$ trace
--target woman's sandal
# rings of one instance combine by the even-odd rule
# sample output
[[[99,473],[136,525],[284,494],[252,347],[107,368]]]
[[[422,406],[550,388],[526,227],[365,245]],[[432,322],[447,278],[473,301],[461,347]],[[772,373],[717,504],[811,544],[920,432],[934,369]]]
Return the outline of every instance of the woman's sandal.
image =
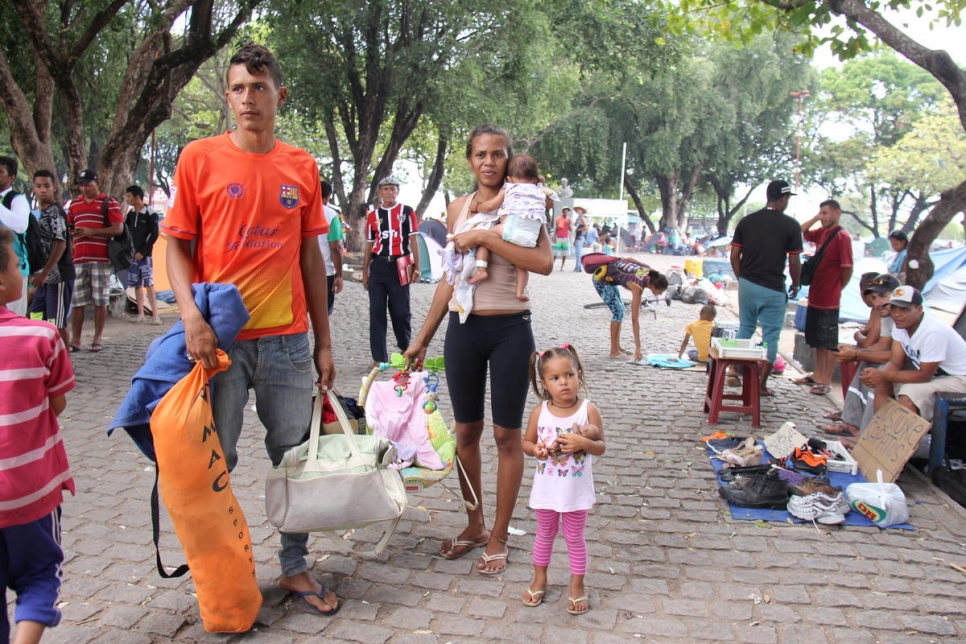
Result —
[[[837,422],[842,421],[842,416],[841,412],[831,412],[824,414],[824,418],[833,421]]]
[[[506,545],[506,539],[501,539],[497,538],[497,541],[504,545],[504,552],[491,555],[484,553],[479,557],[484,566],[483,568],[477,568],[477,572],[483,575],[489,576],[493,576],[501,574],[506,571],[508,554],[508,548]],[[503,567],[498,570],[487,570],[486,565],[492,562],[502,560],[505,562],[504,563]]]
[[[803,377],[791,381],[795,384],[817,385],[818,383],[813,379],[811,375],[807,375]]]
[[[445,549],[451,553],[449,554],[444,553],[444,547],[447,542],[443,542],[439,551],[439,555],[445,559],[452,560],[460,558],[467,554],[469,551],[479,547],[484,547],[488,544],[490,536],[489,532],[485,532],[478,540],[460,540],[457,535],[450,540],[450,547]],[[454,552],[458,547],[463,549],[458,552]]]
[[[814,395],[824,395],[828,394],[830,390],[830,386],[826,384],[818,383],[811,386],[810,393]]]
[[[529,587],[524,592],[529,595],[529,599],[525,598],[521,602],[528,607],[536,607],[541,605],[545,594],[545,590],[532,591]]]
[[[567,608],[567,612],[572,615],[581,615],[587,613],[589,610],[589,598],[587,595],[583,595],[577,598],[568,598],[569,604]],[[577,602],[587,602],[587,607],[582,610],[577,609]]]

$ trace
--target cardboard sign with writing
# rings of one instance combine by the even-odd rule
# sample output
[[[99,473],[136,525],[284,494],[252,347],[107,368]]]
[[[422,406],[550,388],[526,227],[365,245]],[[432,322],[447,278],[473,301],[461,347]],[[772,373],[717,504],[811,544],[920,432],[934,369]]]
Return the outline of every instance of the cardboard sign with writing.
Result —
[[[765,446],[769,454],[778,459],[783,459],[792,453],[796,448],[801,447],[807,443],[807,439],[794,429],[794,424],[790,422],[785,422],[777,432],[769,436],[764,439]]]
[[[930,423],[890,398],[874,416],[852,451],[852,455],[858,463],[861,472],[869,481],[875,481],[877,470],[881,470],[884,482],[894,482],[913,453],[921,439],[930,428]]]

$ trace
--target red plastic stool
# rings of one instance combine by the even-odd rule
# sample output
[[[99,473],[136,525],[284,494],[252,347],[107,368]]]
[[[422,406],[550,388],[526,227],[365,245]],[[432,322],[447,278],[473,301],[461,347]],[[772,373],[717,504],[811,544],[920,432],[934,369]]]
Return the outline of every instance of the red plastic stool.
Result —
[[[851,382],[853,380],[858,368],[858,362],[852,361],[839,363],[839,367],[843,399],[843,403],[848,394],[848,390]]]
[[[760,382],[764,360],[744,358],[720,358],[713,347],[709,352],[709,364],[708,381],[704,406],[704,411],[709,414],[708,424],[718,424],[721,411],[752,414],[752,427],[761,427],[760,416]],[[741,394],[724,394],[728,368],[732,366],[741,373],[742,389]],[[725,400],[741,400],[741,405],[726,405]]]

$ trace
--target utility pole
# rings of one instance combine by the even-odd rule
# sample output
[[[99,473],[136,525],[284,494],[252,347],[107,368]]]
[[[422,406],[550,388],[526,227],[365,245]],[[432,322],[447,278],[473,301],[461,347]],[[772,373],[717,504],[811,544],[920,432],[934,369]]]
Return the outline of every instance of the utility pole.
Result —
[[[789,95],[797,100],[797,114],[798,118],[796,140],[796,166],[794,183],[796,194],[799,190],[801,163],[801,140],[803,125],[803,106],[804,100],[810,96],[810,92],[807,90],[789,92]]]

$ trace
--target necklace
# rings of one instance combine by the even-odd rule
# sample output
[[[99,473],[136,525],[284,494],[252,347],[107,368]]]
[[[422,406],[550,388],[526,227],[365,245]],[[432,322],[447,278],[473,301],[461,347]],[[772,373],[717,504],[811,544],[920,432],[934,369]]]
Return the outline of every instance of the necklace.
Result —
[[[579,397],[575,399],[574,403],[568,406],[561,406],[555,403],[554,403],[552,399],[549,401],[550,405],[551,405],[559,409],[570,409],[577,405],[579,402]]]

